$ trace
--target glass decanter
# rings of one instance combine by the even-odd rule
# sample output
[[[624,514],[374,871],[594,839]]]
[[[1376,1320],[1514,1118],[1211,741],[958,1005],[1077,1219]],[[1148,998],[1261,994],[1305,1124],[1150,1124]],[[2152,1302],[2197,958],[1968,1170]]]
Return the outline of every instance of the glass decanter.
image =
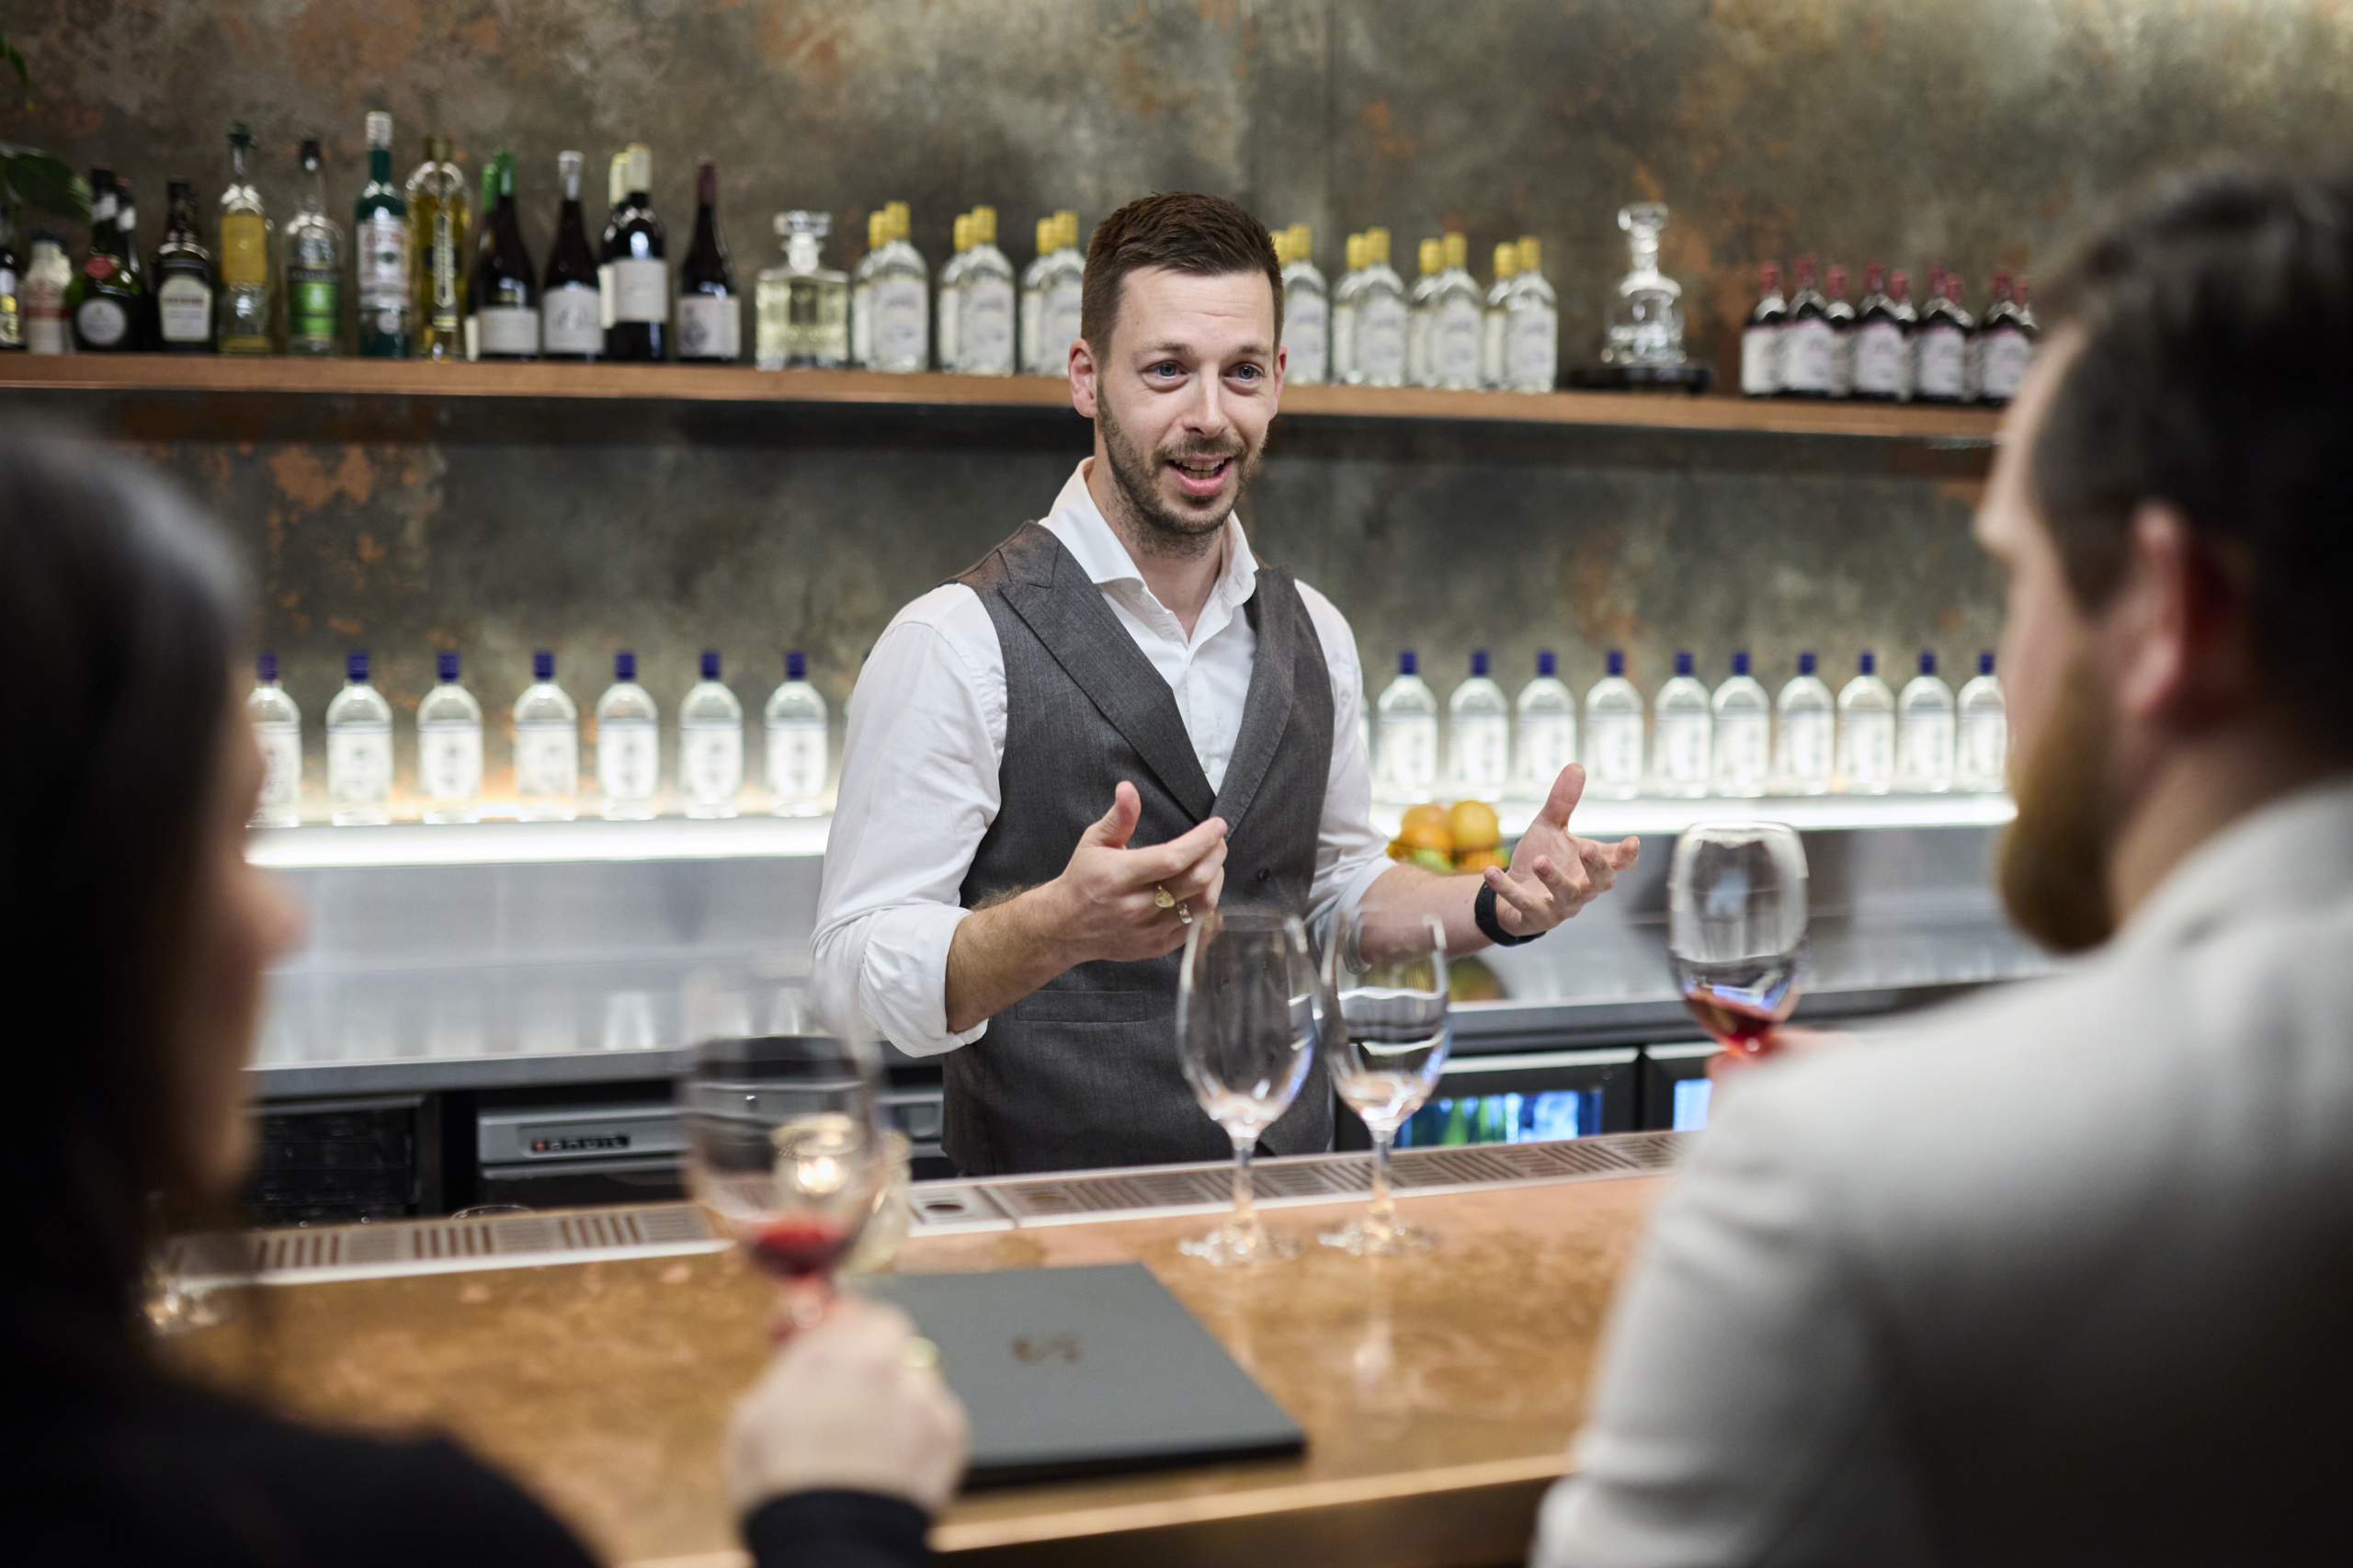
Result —
[[[1613,365],[1678,366],[1686,362],[1679,285],[1657,270],[1660,235],[1668,219],[1668,208],[1658,202],[1627,205],[1618,215],[1619,225],[1630,235],[1632,268],[1618,284],[1609,307],[1603,360]]]

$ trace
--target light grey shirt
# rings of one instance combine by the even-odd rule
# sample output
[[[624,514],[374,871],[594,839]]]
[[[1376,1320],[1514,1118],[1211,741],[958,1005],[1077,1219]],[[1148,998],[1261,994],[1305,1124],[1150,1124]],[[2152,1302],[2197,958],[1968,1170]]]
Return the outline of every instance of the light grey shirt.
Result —
[[[1575,1473],[1546,1501],[1534,1561],[1544,1568],[1704,1568],[1719,1564],[2134,1563],[2353,1561],[2353,783],[2302,791],[2238,823],[2186,858],[2108,948],[2070,971],[1941,1010],[1891,1041],[1759,1071],[1720,1097],[1718,1119],[1661,1206],[1614,1317]]]

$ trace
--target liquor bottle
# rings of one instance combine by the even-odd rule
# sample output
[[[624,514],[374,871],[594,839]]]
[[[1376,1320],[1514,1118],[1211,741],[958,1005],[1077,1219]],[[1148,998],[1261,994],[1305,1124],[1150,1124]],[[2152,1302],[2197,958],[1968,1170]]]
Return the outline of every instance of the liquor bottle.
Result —
[[[1910,298],[1909,274],[1899,268],[1891,274],[1889,285],[1890,309],[1896,322],[1903,347],[1899,368],[1899,400],[1909,402],[1914,395],[1916,367],[1915,343],[1918,327],[1918,316]]]
[[[369,657],[365,650],[353,650],[347,657],[347,685],[335,696],[325,713],[328,791],[333,810],[332,821],[338,825],[377,825],[390,822],[389,805],[393,767],[391,709],[382,695],[369,683]]]
[[[482,242],[468,285],[468,358],[482,359],[531,359],[540,352],[542,319],[541,298],[535,267],[521,233],[517,200],[517,164],[513,152],[501,149],[489,165]]]
[[[878,208],[869,212],[867,220],[867,248],[849,273],[849,366],[868,369],[873,361],[872,330],[872,279],[881,264],[891,229],[888,211]],[[763,369],[776,368],[757,359],[757,321],[756,313],[756,359]]]
[[[154,272],[160,346],[167,353],[213,353],[216,277],[213,255],[201,244],[194,186],[188,181],[171,181],[167,187],[169,200],[165,235],[155,255]]]
[[[1576,759],[1576,701],[1569,687],[1557,677],[1555,652],[1545,648],[1537,654],[1537,674],[1518,694],[1516,703],[1518,732],[1512,793],[1523,799],[1541,800],[1548,796],[1561,771]]]
[[[1865,290],[1851,334],[1851,395],[1858,399],[1891,402],[1900,400],[1904,392],[1904,328],[1884,288],[1882,265],[1874,261],[1866,267]]]
[[[1905,686],[1897,701],[1895,788],[1904,791],[1939,793],[1951,789],[1955,744],[1955,699],[1953,690],[1938,676],[1935,653],[1923,650],[1918,658],[1918,675]]]
[[[828,759],[827,706],[821,693],[807,680],[805,655],[796,649],[785,653],[785,679],[770,695],[764,709],[767,773],[774,814],[783,817],[821,814]]]
[[[1588,794],[1604,799],[1631,799],[1641,791],[1644,768],[1644,704],[1637,688],[1624,676],[1625,662],[1622,651],[1612,649],[1606,653],[1606,674],[1586,694],[1585,760]]]
[[[437,654],[438,684],[421,699],[417,711],[419,789],[426,802],[423,816],[427,823],[470,823],[479,820],[479,802],[483,769],[483,712],[477,699],[460,683],[460,663],[458,652],[445,649]]]
[[[124,259],[123,274],[126,284],[135,291],[136,300],[131,310],[131,347],[137,352],[153,352],[158,347],[158,331],[153,281],[141,257],[134,195],[130,178],[117,177],[119,201],[116,222],[119,242],[118,254]]]
[[[1516,242],[1498,243],[1493,253],[1494,281],[1485,297],[1482,321],[1481,385],[1489,391],[1506,388],[1506,359],[1510,288],[1518,271],[1518,248]]]
[[[494,154],[482,165],[477,214],[476,237],[472,255],[468,262],[467,309],[462,324],[463,357],[471,362],[481,358],[478,300],[473,287],[475,275],[494,248],[491,222],[497,198],[496,159]]]
[[[608,820],[642,820],[653,817],[659,783],[658,708],[648,692],[637,683],[634,652],[624,650],[614,654],[614,682],[600,697],[596,707],[597,775],[603,798],[602,815]],[[631,192],[632,202],[642,192]]]
[[[1851,794],[1885,794],[1891,787],[1894,762],[1894,699],[1887,684],[1876,675],[1876,655],[1867,651],[1859,655],[1858,675],[1842,688],[1838,697],[1838,771],[1841,789]]]
[[[66,301],[73,273],[61,239],[53,233],[44,230],[34,233],[23,286],[23,309],[27,348],[32,354],[59,355],[71,351],[72,340]]]
[[[520,818],[527,821],[571,821],[575,814],[579,775],[577,707],[556,682],[553,653],[543,650],[533,653],[531,683],[518,697],[513,708],[515,784]]]
[[[1330,350],[1329,379],[1335,384],[1348,384],[1358,381],[1358,333],[1359,314],[1358,297],[1362,288],[1365,262],[1365,243],[1362,233],[1348,234],[1344,244],[1345,271],[1330,295]]]
[[[301,767],[301,718],[299,708],[282,687],[276,653],[265,649],[256,658],[256,683],[245,699],[245,713],[254,730],[264,764],[264,776],[250,824],[256,827],[287,827],[298,825]]]
[[[1815,265],[1813,256],[1801,256],[1796,263],[1795,287],[1787,305],[1787,317],[1781,329],[1782,355],[1781,380],[1783,394],[1794,397],[1821,398],[1829,395],[1836,336],[1827,318],[1827,301],[1814,289]]]
[[[1760,298],[1744,326],[1741,347],[1741,392],[1748,397],[1778,396],[1783,387],[1783,327],[1788,318],[1788,308],[1780,290],[1780,271],[1778,262],[1768,261],[1760,267]]]
[[[1693,676],[1694,659],[1688,651],[1677,651],[1675,662],[1676,676],[1659,687],[1653,703],[1653,789],[1656,794],[1682,799],[1705,796],[1710,787],[1713,720],[1710,690]]]
[[[392,176],[392,119],[388,112],[369,111],[365,118],[369,177],[355,203],[353,240],[358,305],[358,352],[362,358],[406,358],[413,351],[415,330],[414,264],[405,196]]]
[[[556,233],[549,252],[540,291],[540,354],[551,360],[588,361],[603,358],[604,337],[597,265],[585,235],[580,196],[585,158],[578,150],[559,153],[559,176],[562,193]]]
[[[1057,247],[1049,259],[1041,285],[1041,318],[1038,332],[1040,361],[1035,373],[1066,378],[1069,348],[1082,335],[1085,259],[1078,247],[1077,213],[1065,209],[1054,214]]]
[[[1777,699],[1779,733],[1774,768],[1779,792],[1795,795],[1818,795],[1829,790],[1835,766],[1835,701],[1828,687],[1816,674],[1816,655],[1808,650],[1798,654],[1797,675],[1783,687]]]
[[[111,169],[97,166],[90,175],[92,221],[88,246],[82,265],[73,275],[63,301],[73,325],[74,350],[81,352],[128,352],[133,350],[140,297],[134,278],[125,267],[118,217],[119,195]]]
[[[1958,302],[1961,281],[1957,275],[1938,271],[1931,274],[1931,296],[1923,310],[1915,337],[1915,398],[1922,402],[1958,403],[1967,399],[1969,349],[1973,323]]]
[[[1993,300],[1980,324],[1973,345],[1978,367],[1976,379],[1979,400],[1995,405],[2006,405],[2016,395],[2032,355],[2034,336],[2030,315],[2014,297],[2011,276],[1997,271],[1993,278]]]
[[[1312,260],[1312,231],[1306,223],[1293,223],[1288,231],[1288,258],[1279,271],[1283,286],[1282,345],[1286,352],[1285,381],[1301,385],[1323,385],[1329,378],[1330,312],[1326,279]]]
[[[679,360],[731,364],[740,359],[742,302],[734,286],[732,267],[716,222],[717,182],[714,164],[706,159],[698,165],[696,173],[697,213],[692,238],[680,271],[677,307]],[[835,364],[847,360],[847,342]],[[847,301],[842,308],[847,334]]]
[[[305,175],[298,211],[286,226],[284,274],[287,290],[287,352],[293,357],[335,357],[342,352],[342,293],[344,243],[342,231],[326,213],[321,146],[317,139],[309,137],[301,143],[300,161]]]
[[[23,310],[24,273],[22,257],[17,254],[15,222],[6,201],[5,190],[0,190],[0,352],[21,351],[26,347]]]
[[[665,232],[650,203],[651,153],[643,143],[631,143],[615,165],[622,195],[602,236],[599,279],[606,358],[628,361],[660,361],[668,357],[669,304]]]
[[[451,362],[464,357],[465,295],[472,256],[472,211],[463,175],[452,160],[450,141],[445,135],[426,136],[423,160],[408,177],[405,189],[414,270],[416,321],[414,354],[421,358]]]
[[[958,370],[967,374],[997,376],[1011,375],[1014,366],[1015,293],[1016,278],[1010,262],[995,245],[996,214],[994,207],[983,206],[973,209],[971,232],[972,248],[960,278]]]
[[[757,323],[755,360],[760,369],[774,369],[790,367],[835,368],[847,361],[849,346],[849,285],[844,273],[822,267],[822,243],[830,232],[828,213],[794,210],[776,215],[775,231],[785,239],[786,263],[762,271],[756,282]]]
[[[937,339],[939,369],[951,372],[959,368],[961,335],[961,275],[970,259],[972,223],[970,214],[959,215],[952,222],[952,255],[940,270],[937,299]]]
[[[1408,318],[1404,285],[1391,266],[1390,235],[1386,228],[1373,228],[1366,232],[1366,267],[1358,301],[1356,345],[1356,381],[1363,384],[1393,388],[1404,384]]]
[[[928,267],[910,240],[910,215],[905,202],[887,202],[883,210],[889,221],[886,242],[869,282],[872,369],[895,373],[918,372],[928,368],[930,348],[928,332],[931,306]]]
[[[1442,240],[1430,237],[1420,242],[1417,251],[1417,276],[1406,297],[1406,382],[1415,386],[1433,386],[1430,349],[1431,329],[1439,277],[1444,269]]]
[[[743,712],[741,704],[721,678],[721,658],[717,651],[704,650],[700,656],[700,679],[688,693],[679,710],[677,780],[687,816],[697,818],[729,818],[737,815],[737,801],[743,783]]]
[[[1059,239],[1059,222],[1051,214],[1036,221],[1034,260],[1022,271],[1019,292],[1017,368],[1022,374],[1039,374],[1043,337],[1043,280]],[[1285,242],[1279,232],[1275,237],[1278,263],[1282,260]]]
[[[272,226],[248,168],[253,153],[252,134],[244,121],[233,123],[229,137],[231,177],[220,201],[220,276],[218,345],[223,354],[266,355],[272,351],[272,328],[276,314],[270,242]]]
[[[1846,298],[1846,270],[1843,266],[1832,265],[1825,269],[1825,317],[1832,333],[1829,397],[1841,400],[1853,396],[1856,309]]]
[[[1449,695],[1448,705],[1449,781],[1457,798],[1500,801],[1509,778],[1509,708],[1504,693],[1488,674],[1489,661],[1486,650],[1474,650],[1471,655],[1471,676]]]
[[[1438,702],[1430,689],[1418,676],[1416,653],[1409,650],[1399,653],[1399,674],[1381,692],[1375,706],[1375,799],[1401,804],[1419,803],[1432,798],[1439,774]]]
[[[2005,789],[2008,738],[2006,700],[1995,673],[1995,654],[1989,650],[1979,653],[1976,676],[1962,686],[1958,698],[1958,717],[1953,782],[1958,790],[1996,793]]]
[[[1559,334],[1556,293],[1541,270],[1541,242],[1534,236],[1522,236],[1518,243],[1518,268],[1506,310],[1508,320],[1505,366],[1510,389],[1522,392],[1552,392],[1558,380]],[[1680,358],[1678,314],[1677,363]]]
[[[1616,365],[1679,366],[1686,362],[1679,285],[1660,272],[1657,265],[1662,235],[1670,213],[1663,203],[1647,202],[1629,205],[1618,213],[1619,224],[1629,234],[1631,268],[1617,286],[1608,311],[1603,361]]]
[[[1751,797],[1764,795],[1769,777],[1771,703],[1764,687],[1751,676],[1749,653],[1741,650],[1732,654],[1731,676],[1717,687],[1711,699],[1713,717],[1712,764],[1714,794],[1730,797]]]

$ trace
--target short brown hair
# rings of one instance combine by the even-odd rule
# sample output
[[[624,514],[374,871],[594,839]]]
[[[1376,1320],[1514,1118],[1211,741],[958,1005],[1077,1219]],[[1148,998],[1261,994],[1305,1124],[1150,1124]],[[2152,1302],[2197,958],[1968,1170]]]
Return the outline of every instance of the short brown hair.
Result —
[[[1082,296],[1081,336],[1098,353],[1107,346],[1127,272],[1154,266],[1203,277],[1256,271],[1264,273],[1272,290],[1275,347],[1280,343],[1283,306],[1281,274],[1268,230],[1245,210],[1223,198],[1195,192],[1156,194],[1130,202],[1110,215],[1095,231],[1086,255]]]

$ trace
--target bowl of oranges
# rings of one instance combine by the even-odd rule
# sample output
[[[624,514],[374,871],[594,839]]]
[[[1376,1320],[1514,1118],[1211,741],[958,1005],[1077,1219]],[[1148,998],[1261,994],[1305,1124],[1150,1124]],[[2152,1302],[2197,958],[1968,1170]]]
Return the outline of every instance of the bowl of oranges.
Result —
[[[1390,858],[1441,873],[1473,872],[1508,864],[1502,852],[1502,834],[1499,817],[1492,805],[1478,800],[1461,800],[1448,805],[1427,803],[1414,805],[1404,812],[1399,834],[1387,848]]]

